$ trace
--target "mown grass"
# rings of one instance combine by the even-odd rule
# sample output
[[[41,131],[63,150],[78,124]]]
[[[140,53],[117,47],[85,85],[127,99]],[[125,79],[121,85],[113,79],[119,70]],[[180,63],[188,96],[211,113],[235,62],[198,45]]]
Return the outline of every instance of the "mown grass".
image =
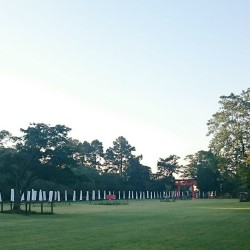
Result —
[[[214,249],[249,249],[250,245],[250,203],[241,203],[237,200],[200,200],[169,202],[160,202],[155,200],[139,201],[130,201],[129,204],[124,206],[89,205],[88,203],[67,203],[57,204],[54,209],[55,215],[32,215],[0,214],[0,241],[1,249]]]

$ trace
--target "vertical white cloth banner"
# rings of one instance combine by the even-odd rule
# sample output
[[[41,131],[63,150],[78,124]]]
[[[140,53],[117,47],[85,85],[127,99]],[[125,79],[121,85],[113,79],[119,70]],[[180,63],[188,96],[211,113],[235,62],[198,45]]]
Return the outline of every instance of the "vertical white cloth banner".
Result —
[[[101,198],[101,194],[99,189],[98,191],[98,200],[102,199]]]
[[[118,199],[120,200],[121,199],[120,195],[120,191],[118,191]]]
[[[140,194],[139,199],[142,199],[142,192],[140,190]]]
[[[82,190],[80,190],[80,195],[79,199],[81,202],[83,197],[82,196]]]
[[[33,188],[32,190],[32,196],[31,194],[32,198],[31,196],[32,200],[32,201],[36,201],[37,195],[37,190],[36,192]]]
[[[46,191],[43,191],[43,200],[46,201],[47,200],[46,195]]]
[[[30,201],[31,199],[31,192],[29,191],[27,191],[27,194],[26,201]]]
[[[0,202],[2,202],[2,198],[1,193],[0,191]]]
[[[123,193],[123,199],[126,199],[126,194],[124,190]]]
[[[156,197],[156,192],[154,190],[154,200]]]
[[[34,189],[32,187],[30,194],[30,201],[33,201],[34,197]]]
[[[76,201],[76,191],[73,191],[73,201]]]
[[[147,191],[147,199],[149,199],[149,191]]]
[[[128,199],[131,199],[130,194],[130,190],[128,193]]]
[[[42,190],[40,188],[39,193],[39,201],[43,201]]]
[[[137,190],[135,194],[136,199],[138,199],[138,195]]]
[[[134,192],[132,190],[131,195],[132,199],[134,199]]]
[[[109,191],[109,195],[111,195],[111,191]]]
[[[86,201],[89,201],[89,191],[86,191]]]
[[[57,200],[59,203],[61,199],[60,198],[60,191],[57,191]]]
[[[14,202],[14,189],[11,189],[11,202]]]
[[[150,193],[150,198],[152,199],[153,198],[152,191]]]
[[[54,201],[58,200],[57,199],[57,191],[55,191],[54,194]]]
[[[34,189],[32,189],[31,192],[31,201],[35,200],[34,199]]]
[[[49,191],[49,202],[52,202],[53,200],[53,194],[54,192],[53,191]]]
[[[24,192],[23,194],[22,192],[21,201],[24,201],[25,200],[24,196]]]
[[[103,199],[106,200],[106,191],[104,189],[104,192],[103,197],[104,195]]]
[[[69,200],[67,198],[67,190],[65,190],[65,201]]]
[[[143,192],[143,199],[145,199],[145,192]]]
[[[95,190],[92,190],[92,200],[95,200]]]

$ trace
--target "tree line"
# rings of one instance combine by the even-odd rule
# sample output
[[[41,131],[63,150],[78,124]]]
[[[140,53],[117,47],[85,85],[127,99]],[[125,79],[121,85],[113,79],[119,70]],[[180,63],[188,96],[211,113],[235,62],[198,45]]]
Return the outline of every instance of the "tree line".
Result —
[[[135,155],[135,147],[130,145],[126,138],[121,136],[114,140],[112,146],[104,150],[103,143],[97,139],[90,142],[74,139],[69,136],[71,129],[64,125],[53,126],[42,123],[32,123],[25,129],[21,128],[22,136],[15,136],[6,130],[0,131],[0,190],[4,197],[8,197],[9,189],[15,188],[17,195],[31,188],[47,190],[111,190],[115,191],[122,190],[152,190],[159,191],[175,188],[174,174],[178,173],[187,178],[195,178],[199,189],[203,191],[215,191],[219,194],[235,194],[242,190],[250,190],[250,150],[250,136],[249,132],[250,124],[250,88],[238,95],[221,96],[219,101],[220,109],[208,121],[208,134],[211,138],[208,151],[201,150],[194,154],[186,156],[187,165],[182,166],[178,163],[179,157],[173,154],[158,160],[156,173],[152,173],[151,167],[141,164],[143,155]]]
[[[160,159],[159,164],[159,171],[157,175],[153,174],[150,167],[146,166],[141,163],[142,155],[134,155],[135,147],[131,146],[127,140],[122,135],[113,142],[113,146],[104,150],[102,142],[96,139],[91,142],[81,142],[68,136],[71,129],[63,125],[52,126],[42,123],[31,123],[27,129],[21,129],[22,135],[18,137],[5,130],[0,132],[0,190],[5,197],[8,197],[10,188],[15,188],[15,200],[20,200],[20,196],[30,188],[46,190],[81,190],[85,191],[90,190],[110,190],[114,191],[123,190],[127,191],[132,190],[164,190],[166,182],[169,186],[174,186],[174,180],[173,173],[178,170],[177,156],[171,156],[167,159]]]

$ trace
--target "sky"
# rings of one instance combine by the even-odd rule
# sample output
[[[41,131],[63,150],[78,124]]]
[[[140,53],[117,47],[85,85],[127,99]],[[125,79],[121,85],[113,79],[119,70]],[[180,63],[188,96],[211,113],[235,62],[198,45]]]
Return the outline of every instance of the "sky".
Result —
[[[201,150],[207,150],[210,139],[207,135],[207,122],[219,109],[218,101],[221,95],[238,94],[250,87],[250,2],[246,0],[213,0],[207,1],[193,0],[187,1],[153,0],[42,0],[0,0],[0,105],[1,109],[0,130],[7,130],[17,136],[21,128],[27,128],[29,123],[64,124],[72,129],[70,136],[83,142],[97,139],[102,142],[105,149],[113,145],[113,140],[123,135],[136,150],[135,154],[143,156],[142,164],[150,166],[155,173],[158,159],[165,158],[172,154],[178,155],[183,163],[186,155],[195,153]]]

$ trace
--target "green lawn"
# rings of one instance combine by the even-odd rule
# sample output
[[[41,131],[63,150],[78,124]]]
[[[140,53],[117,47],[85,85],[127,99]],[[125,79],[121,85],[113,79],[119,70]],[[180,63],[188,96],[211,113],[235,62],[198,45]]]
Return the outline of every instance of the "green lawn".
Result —
[[[149,200],[143,201],[130,201],[128,205],[90,205],[86,203],[58,204],[54,209],[55,215],[32,215],[0,214],[0,243],[1,249],[117,249],[209,249],[213,250],[218,249],[250,249],[250,203],[241,203],[237,200],[200,200],[168,202],[162,202]]]

